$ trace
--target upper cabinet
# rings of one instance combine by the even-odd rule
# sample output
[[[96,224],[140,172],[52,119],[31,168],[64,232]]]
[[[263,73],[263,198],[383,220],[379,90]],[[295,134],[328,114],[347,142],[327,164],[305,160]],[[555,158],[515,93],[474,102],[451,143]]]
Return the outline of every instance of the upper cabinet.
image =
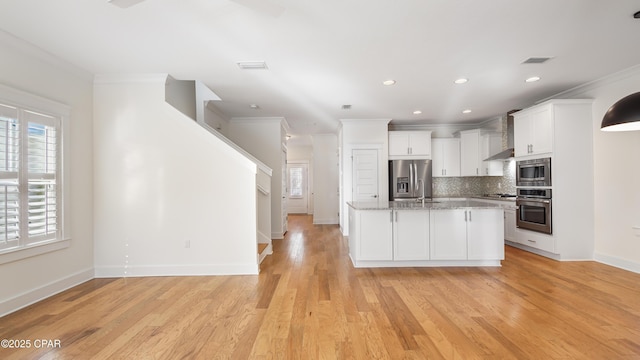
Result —
[[[486,159],[502,151],[502,134],[498,132],[492,132],[481,135],[481,159]],[[504,176],[504,162],[499,160],[487,161],[482,160],[482,176]]]
[[[484,159],[493,155],[501,150],[501,138],[498,138],[497,134],[491,133],[484,133],[479,129],[460,131],[460,139],[461,153],[460,158],[461,176],[503,176],[503,165],[501,161],[484,161]]]
[[[436,138],[432,140],[432,169],[433,177],[460,177],[460,139],[454,138]]]
[[[554,104],[550,103],[541,106],[537,106],[514,113],[514,152],[515,157],[534,155],[547,154],[553,152],[553,134]]]
[[[431,131],[390,131],[388,136],[389,144],[389,159],[431,159]]]

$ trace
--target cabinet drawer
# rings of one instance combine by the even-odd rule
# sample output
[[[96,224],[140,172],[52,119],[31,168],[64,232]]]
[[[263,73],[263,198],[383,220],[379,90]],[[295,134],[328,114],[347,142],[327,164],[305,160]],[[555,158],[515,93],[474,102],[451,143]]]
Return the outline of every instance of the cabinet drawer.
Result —
[[[553,236],[526,230],[516,229],[516,235],[518,243],[542,250],[553,253],[556,253],[555,248],[555,240]]]

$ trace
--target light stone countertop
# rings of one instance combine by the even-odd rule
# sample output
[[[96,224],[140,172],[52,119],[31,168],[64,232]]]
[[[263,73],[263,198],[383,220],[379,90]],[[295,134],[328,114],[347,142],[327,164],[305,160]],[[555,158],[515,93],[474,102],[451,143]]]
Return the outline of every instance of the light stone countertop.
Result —
[[[441,210],[464,209],[507,209],[514,205],[510,202],[504,201],[504,203],[486,202],[476,199],[464,199],[446,200],[440,201],[437,199],[423,202],[413,201],[391,201],[386,203],[370,202],[346,202],[349,206],[356,210]]]

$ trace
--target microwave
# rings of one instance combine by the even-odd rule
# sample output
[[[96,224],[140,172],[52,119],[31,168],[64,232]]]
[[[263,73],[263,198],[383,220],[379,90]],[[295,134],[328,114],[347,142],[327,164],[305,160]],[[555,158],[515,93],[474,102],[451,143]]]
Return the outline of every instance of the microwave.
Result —
[[[540,158],[538,159],[516,161],[516,186],[551,186],[551,158]]]

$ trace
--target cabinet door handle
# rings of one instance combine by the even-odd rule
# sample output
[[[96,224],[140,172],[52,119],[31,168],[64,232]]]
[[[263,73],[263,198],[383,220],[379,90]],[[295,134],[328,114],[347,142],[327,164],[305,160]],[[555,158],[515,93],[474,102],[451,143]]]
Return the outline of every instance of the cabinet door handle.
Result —
[[[393,222],[393,211],[391,211],[390,214],[390,222]]]
[[[464,213],[465,215],[465,222],[467,222],[467,212],[465,209]]]
[[[399,221],[398,220],[398,213],[396,210],[395,215],[395,222]]]
[[[473,221],[472,220],[472,214],[471,216],[472,212],[473,211],[469,210],[469,222]]]

